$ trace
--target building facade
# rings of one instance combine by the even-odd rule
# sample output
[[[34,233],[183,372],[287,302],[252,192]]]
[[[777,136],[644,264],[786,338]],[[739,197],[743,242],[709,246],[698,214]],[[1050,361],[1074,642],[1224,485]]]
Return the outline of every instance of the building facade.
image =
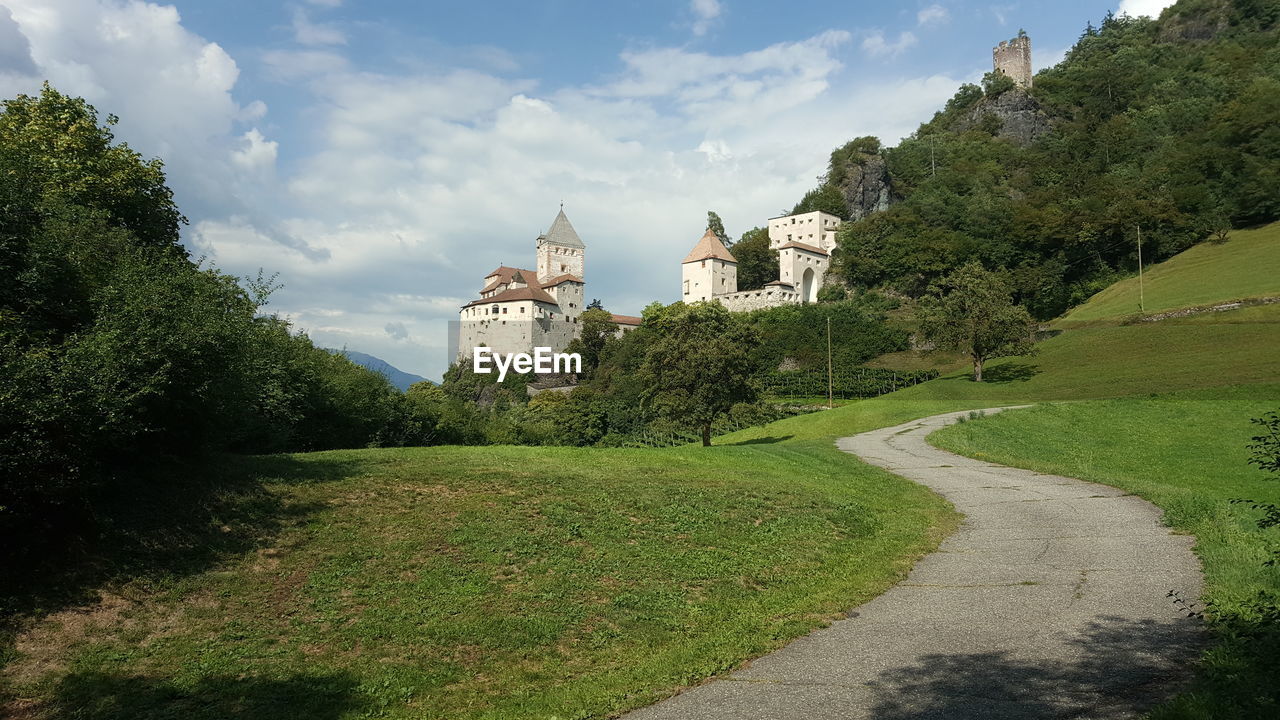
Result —
[[[830,264],[830,253],[836,248],[836,233],[840,224],[839,218],[829,213],[815,212],[772,218],[768,223],[770,247],[779,253],[779,278],[760,289],[739,291],[737,287],[737,260],[713,232],[708,230],[682,262],[682,300],[688,302],[716,300],[732,311],[745,311],[790,304],[797,304],[816,301]]]
[[[548,231],[536,238],[536,271],[505,266],[501,266],[485,276],[479,298],[464,305],[460,310],[454,359],[460,361],[471,357],[474,347],[486,346],[498,353],[531,353],[534,347],[549,347],[554,352],[562,351],[581,334],[580,317],[585,304],[585,246],[561,208]]]
[[[768,232],[771,249],[779,249],[784,245],[791,242],[801,243],[821,249],[829,254],[836,246],[836,234],[841,222],[837,216],[823,211],[815,211],[807,213],[771,218],[768,222]]]

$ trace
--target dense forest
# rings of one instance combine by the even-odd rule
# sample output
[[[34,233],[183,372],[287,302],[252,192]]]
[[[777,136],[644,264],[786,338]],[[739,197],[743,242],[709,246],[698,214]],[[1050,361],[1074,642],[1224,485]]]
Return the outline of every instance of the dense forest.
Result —
[[[1024,91],[1003,75],[989,74],[980,86],[965,84],[935,116],[895,147],[883,149],[875,138],[858,138],[833,152],[825,179],[796,206],[795,211],[826,210],[844,218],[833,270],[852,288],[883,287],[915,298],[943,273],[972,259],[1009,273],[1019,299],[1039,319],[1049,319],[1136,268],[1139,226],[1145,263],[1157,262],[1228,229],[1280,219],[1280,3],[1276,0],[1182,0],[1156,20],[1109,15],[1096,27],[1090,24],[1060,64],[1035,74],[1032,88]],[[887,176],[890,205],[881,212],[868,213],[863,199],[869,185],[881,174]]]
[[[39,97],[22,96],[5,102],[0,118],[0,277],[0,438],[0,566],[11,570],[21,554],[37,560],[45,544],[93,534],[94,510],[90,497],[106,493],[159,463],[183,462],[221,451],[270,452],[426,442],[421,407],[391,387],[384,377],[314,345],[282,319],[263,311],[275,284],[271,278],[237,279],[189,258],[178,237],[185,220],[174,201],[159,160],[146,160],[111,135],[114,116],[100,124],[95,108],[46,86]]]

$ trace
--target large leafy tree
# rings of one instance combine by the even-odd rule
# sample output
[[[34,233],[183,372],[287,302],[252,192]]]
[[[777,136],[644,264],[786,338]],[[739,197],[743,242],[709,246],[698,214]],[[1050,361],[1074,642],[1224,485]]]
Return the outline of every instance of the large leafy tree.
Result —
[[[602,308],[587,308],[580,317],[581,335],[567,346],[567,352],[575,352],[581,354],[584,372],[591,373],[599,364],[601,355],[607,344],[616,338],[619,328],[612,318],[612,314]]]
[[[260,279],[247,283],[191,261],[179,243],[178,229],[182,222],[158,160],[147,160],[115,140],[92,106],[46,87],[38,98],[24,96],[5,102],[0,117],[0,309],[0,554],[30,550],[58,517],[84,519],[89,487],[129,473],[156,457],[180,458],[204,450],[270,451],[384,443],[402,437],[403,398],[382,377],[314,347],[308,338],[290,333],[287,322],[258,314],[273,283]]]
[[[668,306],[646,308],[643,321],[654,335],[645,354],[642,371],[647,383],[645,397],[659,415],[670,421],[698,428],[704,446],[711,445],[711,427],[716,420],[727,415],[736,404],[753,402],[759,394],[753,381],[754,367],[751,353],[759,341],[755,331],[717,302],[699,302],[691,304],[678,302]]]
[[[1026,309],[1014,304],[1008,284],[1000,274],[985,269],[978,263],[970,262],[943,278],[931,288],[933,294],[921,299],[917,314],[923,338],[937,346],[965,352],[973,362],[973,381],[983,381],[983,367],[988,360],[998,357],[1026,354],[1031,351],[1034,323]]]
[[[733,247],[732,252],[737,261],[737,278],[739,290],[751,290],[763,288],[766,284],[779,279],[779,263],[777,251],[770,248],[767,229],[758,227],[744,233],[740,239]]]
[[[179,227],[185,223],[165,179],[161,159],[145,159],[125,143],[115,143],[111,128],[118,120],[109,114],[104,124],[99,124],[96,110],[84,100],[62,94],[46,83],[38,97],[22,95],[4,102],[4,111],[0,116],[0,144],[23,158],[21,165],[7,169],[19,171],[17,180],[25,189],[33,206],[46,208],[58,205],[72,205],[101,211],[109,223],[129,231],[139,245],[184,254],[179,243]]]

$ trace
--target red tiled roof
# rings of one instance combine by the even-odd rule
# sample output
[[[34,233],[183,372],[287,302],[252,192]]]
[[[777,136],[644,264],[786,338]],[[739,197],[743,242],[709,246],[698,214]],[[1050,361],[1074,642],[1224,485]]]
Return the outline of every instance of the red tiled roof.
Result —
[[[497,279],[492,282],[480,291],[482,293],[491,291],[505,284],[510,284],[516,275],[520,275],[524,281],[529,287],[536,288],[542,287],[537,278],[537,273],[530,270],[501,266],[484,277],[488,278],[497,276]]]
[[[641,317],[613,314],[612,313],[611,319],[616,323],[620,325],[633,325],[638,326],[643,322]]]
[[[463,306],[463,308],[490,303],[498,303],[512,301],[531,300],[556,305],[556,300],[542,289],[531,286],[522,288],[509,289],[488,298],[483,298],[472,301]]]
[[[708,229],[689,254],[682,262],[682,264],[713,258],[736,263],[736,260],[712,230]]]

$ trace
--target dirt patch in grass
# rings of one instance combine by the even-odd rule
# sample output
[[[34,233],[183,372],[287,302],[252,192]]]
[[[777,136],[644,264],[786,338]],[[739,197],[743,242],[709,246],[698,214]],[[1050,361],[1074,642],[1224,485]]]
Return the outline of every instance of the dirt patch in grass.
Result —
[[[6,678],[19,684],[31,683],[52,672],[63,670],[70,655],[69,650],[83,643],[90,638],[105,631],[116,631],[128,625],[124,613],[136,604],[120,595],[102,592],[97,603],[72,608],[52,614],[18,634],[14,640],[18,658],[3,669]]]

